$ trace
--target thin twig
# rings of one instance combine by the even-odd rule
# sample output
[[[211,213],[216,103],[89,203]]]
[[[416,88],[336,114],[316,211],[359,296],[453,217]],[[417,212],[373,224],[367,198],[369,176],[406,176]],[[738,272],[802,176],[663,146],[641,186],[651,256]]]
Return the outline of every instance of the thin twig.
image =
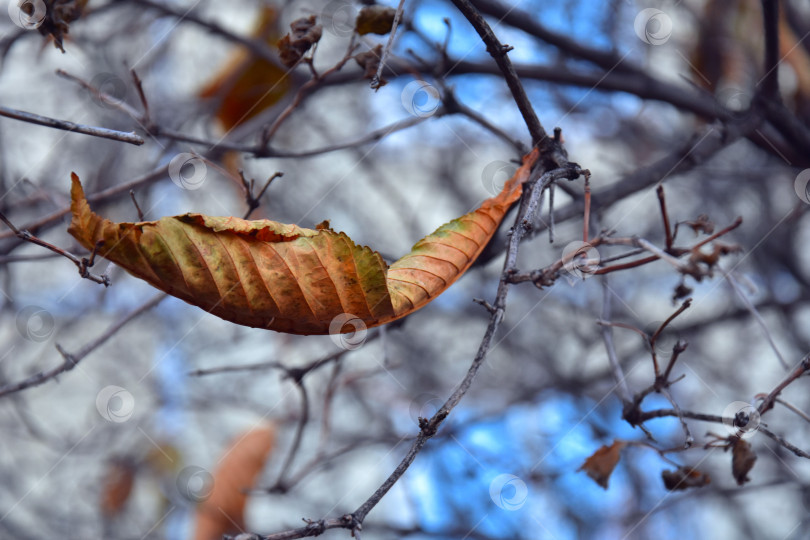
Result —
[[[731,286],[737,296],[743,303],[757,322],[757,324],[761,327],[768,342],[780,363],[785,370],[789,369],[789,366],[782,355],[765,321],[746,294],[742,290],[732,272],[723,272],[726,279]]]
[[[403,13],[405,0],[400,0],[393,20],[391,29],[388,40],[381,54],[377,71],[372,79],[370,87],[376,91],[382,86],[382,73],[388,56],[392,47],[398,26]]]
[[[285,479],[291,471],[292,465],[298,453],[305,429],[310,417],[309,397],[303,382],[303,374],[296,374],[295,376],[291,376],[301,395],[301,410],[299,420],[293,440],[293,442],[280,470],[276,481],[271,491],[284,493],[286,489]]]
[[[660,209],[665,232],[665,240],[666,250],[668,251],[672,249],[673,242],[673,238],[670,221],[668,216],[664,192],[663,185],[659,185],[656,190],[657,197],[659,201]]]
[[[0,219],[16,236],[22,240],[45,248],[68,259],[76,265],[79,271],[81,277],[97,283],[102,284],[106,287],[110,285],[109,277],[105,275],[98,276],[91,273],[87,269],[93,265],[96,252],[100,244],[95,246],[90,258],[79,258],[61,248],[43,240],[25,230],[20,230],[9,221],[4,214],[0,213]]]
[[[144,221],[144,215],[141,208],[138,203],[136,199],[134,190],[130,189],[129,194],[134,205],[136,209],[139,221]]]
[[[773,408],[775,399],[786,387],[805,374],[805,373],[810,372],[810,355],[806,355],[795,369],[766,396],[764,398],[758,409],[761,415],[762,414]]]
[[[632,400],[629,388],[628,388],[625,375],[620,365],[613,340],[613,331],[610,325],[604,324],[600,327],[607,354],[609,363],[618,389],[619,396],[625,406],[631,403]],[[608,283],[608,277],[603,275],[602,279],[603,297],[603,301],[601,317],[602,321],[610,321],[612,314],[611,290]]]
[[[511,48],[501,44],[486,21],[477,9],[467,0],[452,0],[454,4],[472,25],[485,44],[489,53],[496,62],[502,73],[532,137],[533,145],[539,145],[540,150],[544,153],[548,150],[553,142],[548,136],[540,122],[517,74],[507,54]]]
[[[123,142],[135,145],[142,145],[145,141],[134,132],[123,132],[106,128],[89,126],[68,121],[55,119],[36,114],[0,106],[0,116],[38,125],[92,136],[101,138]]]

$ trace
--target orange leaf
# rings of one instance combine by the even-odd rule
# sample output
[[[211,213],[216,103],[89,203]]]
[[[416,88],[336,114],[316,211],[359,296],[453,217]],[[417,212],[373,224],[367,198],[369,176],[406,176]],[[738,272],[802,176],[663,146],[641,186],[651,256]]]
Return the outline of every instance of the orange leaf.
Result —
[[[243,532],[244,528],[244,510],[248,496],[247,492],[252,489],[262,470],[274,443],[276,433],[272,427],[266,426],[253,429],[236,437],[220,459],[218,468],[213,477],[213,487],[209,498],[198,504],[194,540],[220,540],[224,534]]]
[[[609,446],[602,446],[588,458],[578,470],[579,471],[583,470],[598,484],[606,490],[608,487],[609,479],[615,467],[619,461],[621,449],[627,444],[623,441],[616,440]]]
[[[150,222],[113,223],[91,212],[78,178],[74,173],[71,193],[73,218],[68,231],[88,250],[103,242],[96,252],[161,290],[237,324],[296,334],[327,334],[335,317],[350,313],[370,328],[404,317],[427,304],[452,284],[470,267],[493,235],[511,204],[517,200],[538,156],[537,150],[526,156],[523,165],[505,185],[500,194],[483,202],[476,210],[446,224],[414,245],[411,252],[388,267],[379,253],[355,244],[349,237],[328,228],[308,229],[267,220],[249,221],[233,217],[213,217],[191,213]],[[340,331],[354,331],[349,324]]]
[[[256,57],[243,48],[238,50],[217,75],[198,94],[203,98],[216,98],[220,100],[215,115],[225,130],[229,130],[254,117],[279,101],[290,90],[292,82],[281,62],[273,63],[264,58]],[[279,34],[278,24],[279,20],[277,9],[269,6],[262,6],[252,37],[274,46]]]

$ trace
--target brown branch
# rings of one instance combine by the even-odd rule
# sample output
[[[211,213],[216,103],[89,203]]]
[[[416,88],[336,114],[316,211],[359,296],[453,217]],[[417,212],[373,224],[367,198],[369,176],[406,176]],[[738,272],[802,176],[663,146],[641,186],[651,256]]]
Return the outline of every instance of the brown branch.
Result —
[[[259,207],[261,203],[260,200],[273,181],[277,178],[283,177],[284,173],[282,172],[276,172],[271,176],[268,179],[258,194],[254,195],[255,181],[251,178],[249,181],[245,178],[243,170],[239,169],[238,173],[245,190],[245,198],[248,208],[242,219],[248,219],[254,210]]]
[[[390,32],[389,37],[380,57],[378,69],[372,79],[370,86],[375,91],[382,87],[382,73],[384,69],[386,61],[394,42],[396,31],[403,13],[405,0],[400,0],[392,23],[392,27]]]
[[[672,249],[673,241],[673,237],[669,218],[667,210],[663,186],[659,185],[656,190],[656,194],[658,199],[665,232],[666,246],[666,250],[669,251]]]
[[[766,396],[758,408],[760,415],[773,408],[775,400],[783,390],[788,386],[806,373],[810,372],[810,355],[806,355],[795,369]]]
[[[538,146],[542,153],[546,154],[553,142],[548,136],[540,122],[517,74],[507,54],[511,47],[502,45],[484,18],[469,0],[452,0],[455,5],[471,24],[484,42],[489,53],[495,61],[502,73],[532,137],[533,146]]]
[[[19,239],[45,248],[73,262],[77,267],[81,277],[97,283],[102,284],[106,287],[110,285],[109,277],[105,275],[98,276],[89,272],[88,268],[93,266],[96,252],[102,242],[96,245],[89,258],[79,258],[72,254],[54,245],[39,238],[26,230],[20,230],[9,221],[4,214],[0,213],[0,219]]]
[[[20,121],[55,129],[78,133],[106,139],[119,141],[135,145],[142,145],[145,141],[133,131],[128,133],[106,128],[89,126],[68,121],[55,119],[36,114],[0,106],[0,116],[9,118]]]
[[[508,276],[514,269],[521,240],[533,221],[541,193],[551,182],[563,178],[577,178],[582,171],[576,166],[566,169],[558,169],[547,172],[525,192],[514,224],[507,249],[507,254],[493,307],[495,311],[491,313],[488,325],[475,357],[464,378],[456,389],[438,411],[429,419],[420,419],[421,430],[406,455],[394,471],[369,499],[365,502],[352,514],[358,522],[362,523],[369,511],[374,507],[405,472],[428,440],[434,435],[443,422],[468,391],[487,355],[493,337],[503,318],[509,286]]]

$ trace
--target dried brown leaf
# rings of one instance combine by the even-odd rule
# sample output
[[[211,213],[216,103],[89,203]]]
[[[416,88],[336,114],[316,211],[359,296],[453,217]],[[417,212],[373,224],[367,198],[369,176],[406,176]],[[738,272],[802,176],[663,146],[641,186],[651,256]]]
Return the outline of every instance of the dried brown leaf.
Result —
[[[700,232],[709,235],[713,233],[715,228],[715,225],[709,218],[706,214],[701,214],[694,220],[683,222],[687,225],[697,234]]]
[[[237,324],[296,334],[329,334],[334,320],[349,313],[369,327],[385,324],[416,311],[442,293],[471,266],[492,237],[512,203],[517,200],[539,154],[535,149],[498,195],[483,202],[479,208],[444,225],[414,245],[411,252],[388,267],[379,253],[355,244],[347,235],[326,228],[309,229],[267,220],[248,221],[233,217],[212,217],[193,213],[147,222],[114,224],[91,211],[77,176],[73,177],[70,233],[90,251],[102,242],[96,253],[171,295]],[[351,325],[344,325],[344,332],[353,331]]]
[[[669,491],[685,490],[691,488],[698,488],[707,485],[711,482],[710,476],[695,468],[684,466],[674,470],[664,470],[661,474],[665,486]]]
[[[322,26],[315,23],[317,19],[314,14],[307,18],[301,18],[294,21],[290,24],[291,31],[279,40],[278,45],[280,55],[282,63],[290,68],[294,67],[301,59],[308,50],[319,41],[322,35]]]
[[[755,464],[757,457],[750,443],[744,439],[737,437],[732,437],[730,441],[730,445],[732,449],[732,473],[739,486],[741,486],[750,480],[747,476]]]
[[[578,471],[584,470],[596,483],[605,489],[608,489],[609,478],[619,461],[621,451],[626,445],[625,441],[616,440],[609,446],[602,446],[589,457],[585,461]]]
[[[364,73],[363,77],[366,79],[372,79],[374,78],[379,67],[383,48],[381,44],[378,44],[374,49],[355,55],[354,59],[360,67],[364,69]],[[386,80],[380,80],[381,85],[387,84]]]
[[[356,18],[355,26],[356,30],[359,35],[365,35],[370,33],[382,35],[388,34],[391,31],[396,13],[396,9],[386,6],[375,4],[376,5],[366,6],[361,9]]]

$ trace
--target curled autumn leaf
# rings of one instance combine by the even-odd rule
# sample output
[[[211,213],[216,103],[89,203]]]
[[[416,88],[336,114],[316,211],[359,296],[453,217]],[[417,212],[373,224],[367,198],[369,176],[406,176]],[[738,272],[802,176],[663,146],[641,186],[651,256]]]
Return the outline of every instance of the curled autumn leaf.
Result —
[[[297,334],[328,334],[334,318],[350,313],[369,327],[385,324],[416,311],[442,293],[470,267],[496,231],[508,209],[521,195],[522,187],[539,155],[534,149],[498,195],[483,202],[479,208],[444,225],[414,245],[411,252],[388,267],[379,253],[354,243],[348,236],[325,227],[314,230],[267,220],[249,221],[233,217],[212,217],[194,213],[137,223],[112,223],[91,211],[78,177],[73,174],[70,233],[87,249],[97,249],[97,253],[160,289],[228,321],[247,326]],[[347,325],[342,331],[351,332]]]
[[[661,474],[666,489],[672,491],[685,490],[689,488],[698,488],[707,485],[711,482],[710,476],[695,468],[682,466],[674,470],[664,470]]]
[[[617,440],[609,446],[604,445],[597,450],[589,457],[577,471],[584,471],[599,485],[604,489],[608,489],[609,478],[619,461],[622,448],[626,446],[626,442]]]
[[[263,469],[275,441],[275,430],[269,426],[262,426],[241,434],[236,437],[225,451],[220,459],[218,468],[213,476],[213,482],[210,497],[198,505],[195,523],[195,540],[219,540],[225,534],[242,532],[245,528],[244,511],[249,491],[255,484]]]

